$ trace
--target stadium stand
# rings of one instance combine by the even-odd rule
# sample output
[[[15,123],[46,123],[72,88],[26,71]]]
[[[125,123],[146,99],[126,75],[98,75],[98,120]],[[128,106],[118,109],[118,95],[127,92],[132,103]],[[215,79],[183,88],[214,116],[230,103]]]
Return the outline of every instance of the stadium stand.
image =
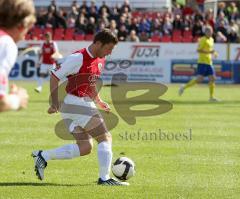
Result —
[[[194,9],[188,5],[184,6],[173,1],[171,12],[169,9],[160,11],[152,10],[138,10],[132,7],[129,2],[125,0],[121,5],[117,5],[113,7],[108,6],[103,0],[102,5],[97,6],[94,1],[89,2],[85,1],[72,1],[72,4],[67,7],[59,7],[54,0],[49,5],[37,7],[37,22],[34,28],[26,35],[26,40],[41,40],[44,33],[49,32],[53,33],[53,40],[91,40],[96,32],[104,28],[109,28],[118,36],[121,41],[127,41],[131,31],[134,30],[141,41],[162,42],[197,42],[198,38],[203,35],[205,25],[211,25],[215,31],[214,39],[218,42],[230,42],[234,43],[239,42],[240,28],[240,2],[220,2],[218,5],[217,17],[214,21],[213,9],[203,10],[203,1],[200,1],[199,8]]]

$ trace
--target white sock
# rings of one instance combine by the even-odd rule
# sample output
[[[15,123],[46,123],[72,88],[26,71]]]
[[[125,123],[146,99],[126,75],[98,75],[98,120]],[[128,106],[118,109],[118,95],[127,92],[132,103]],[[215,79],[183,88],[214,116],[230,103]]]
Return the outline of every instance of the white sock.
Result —
[[[41,88],[42,88],[43,82],[44,81],[43,77],[39,77],[37,81],[38,83],[38,87]]]
[[[69,144],[58,148],[50,150],[43,151],[42,154],[43,158],[47,161],[49,160],[64,159],[70,159],[81,156],[80,155],[80,151],[79,148],[77,144]]]
[[[98,153],[99,171],[99,177],[104,181],[109,179],[110,177],[109,175],[111,166],[112,158],[112,147],[110,142],[104,141],[98,144]]]

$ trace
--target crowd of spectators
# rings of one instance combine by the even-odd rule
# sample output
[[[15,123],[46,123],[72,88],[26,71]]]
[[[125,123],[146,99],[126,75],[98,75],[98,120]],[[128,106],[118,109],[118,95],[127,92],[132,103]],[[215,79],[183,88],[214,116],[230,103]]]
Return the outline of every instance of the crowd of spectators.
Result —
[[[239,41],[240,29],[239,30],[240,18],[240,3],[230,2],[227,3],[221,2],[218,5],[217,17],[214,20],[214,14],[212,9],[204,10],[191,8],[187,6],[183,6],[173,1],[172,9],[160,12],[152,11],[137,11],[132,8],[128,0],[125,0],[122,5],[117,5],[114,7],[109,7],[104,0],[101,6],[97,7],[94,1],[89,2],[84,1],[79,5],[78,1],[73,1],[69,7],[59,8],[55,1],[52,1],[49,7],[37,8],[37,22],[35,26],[42,29],[47,28],[58,29],[56,28],[69,29],[74,29],[74,35],[88,35],[94,34],[100,30],[108,28],[117,35],[120,41],[149,41],[154,37],[172,36],[174,32],[178,31],[182,33],[186,31],[191,32],[192,38],[197,38],[203,35],[205,26],[208,25],[212,26],[214,30],[214,38],[216,42],[230,42],[234,43]]]

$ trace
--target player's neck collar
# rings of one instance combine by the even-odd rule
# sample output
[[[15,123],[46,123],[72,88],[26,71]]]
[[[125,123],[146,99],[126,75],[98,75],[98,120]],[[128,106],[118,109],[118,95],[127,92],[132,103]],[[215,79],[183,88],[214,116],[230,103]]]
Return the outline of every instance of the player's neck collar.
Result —
[[[89,50],[89,45],[86,49],[87,52],[91,58],[95,58],[94,57],[90,51]]]

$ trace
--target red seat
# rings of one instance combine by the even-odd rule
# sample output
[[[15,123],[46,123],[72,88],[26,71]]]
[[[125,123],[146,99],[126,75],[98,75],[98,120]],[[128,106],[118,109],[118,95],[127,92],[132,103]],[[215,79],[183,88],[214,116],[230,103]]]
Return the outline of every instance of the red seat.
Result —
[[[193,38],[193,42],[198,42],[199,38],[200,37],[196,36]]]
[[[94,39],[94,35],[92,34],[87,34],[86,36],[85,34],[85,39],[86,41],[90,41]]]
[[[174,37],[180,37],[182,34],[181,30],[174,29],[172,35]]]
[[[172,42],[174,42],[178,43],[182,42],[182,36],[180,35],[176,36],[173,36],[172,38]]]
[[[52,34],[53,32],[52,28],[44,28],[44,32],[43,30],[44,34],[48,33]]]
[[[80,41],[84,40],[84,35],[82,34],[76,34],[74,38],[76,39],[74,40]]]
[[[65,31],[65,36],[66,34],[69,35],[73,35],[75,30],[74,28],[67,28]]]
[[[161,37],[157,35],[153,35],[151,38],[151,42],[160,42],[161,38]]]
[[[61,34],[54,34],[53,39],[54,40],[62,40],[63,39],[63,35]]]
[[[171,42],[171,37],[168,35],[163,35],[161,39],[162,42]]]
[[[182,38],[182,42],[187,43],[189,43],[193,42],[193,37],[191,36],[186,36]]]
[[[32,35],[29,33],[25,35],[25,40],[31,40],[32,39]]]
[[[185,37],[190,36],[192,36],[192,34],[191,30],[184,30],[183,33],[184,38]]]

